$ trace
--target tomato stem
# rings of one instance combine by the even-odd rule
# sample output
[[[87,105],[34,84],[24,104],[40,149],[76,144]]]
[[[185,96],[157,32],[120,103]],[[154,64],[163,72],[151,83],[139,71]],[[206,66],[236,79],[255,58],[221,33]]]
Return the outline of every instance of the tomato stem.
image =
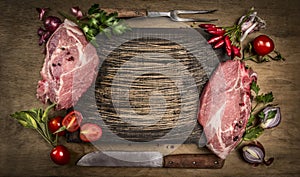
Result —
[[[52,137],[49,132],[49,134],[48,123],[47,122],[45,123],[46,130],[45,130],[46,131],[46,135],[49,139],[52,139]],[[47,120],[48,121],[48,120]]]
[[[55,147],[55,145],[51,139],[45,135],[44,134],[40,129],[36,129],[39,134],[51,145],[54,147]]]
[[[57,146],[58,142],[58,132],[55,137],[54,146]]]

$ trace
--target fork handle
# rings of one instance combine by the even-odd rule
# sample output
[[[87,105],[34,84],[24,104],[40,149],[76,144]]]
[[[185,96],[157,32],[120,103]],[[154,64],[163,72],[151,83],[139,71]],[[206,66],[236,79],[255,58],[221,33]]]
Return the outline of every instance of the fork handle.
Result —
[[[147,10],[143,9],[132,9],[110,8],[101,8],[101,10],[103,10],[107,12],[107,13],[111,13],[116,12],[118,13],[118,17],[121,18],[138,17],[148,16],[147,15]]]

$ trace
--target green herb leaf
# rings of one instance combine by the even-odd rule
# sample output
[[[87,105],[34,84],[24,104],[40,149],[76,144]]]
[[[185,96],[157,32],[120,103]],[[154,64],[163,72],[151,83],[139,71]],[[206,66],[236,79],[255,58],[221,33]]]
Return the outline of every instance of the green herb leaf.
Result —
[[[33,109],[25,111],[16,112],[13,114],[11,114],[11,117],[15,119],[23,126],[27,128],[31,128],[36,130],[48,143],[54,146],[56,145],[56,143],[52,136],[49,132],[48,127],[48,116],[49,112],[55,105],[56,104],[52,104],[45,109],[45,111],[42,111],[44,110],[40,108],[38,109]]]
[[[256,139],[263,133],[264,129],[259,126],[255,126],[257,127],[253,127],[247,130],[246,131],[243,137],[243,140],[247,141]]]
[[[28,112],[22,111],[19,112],[17,112],[11,115],[11,117],[15,118],[20,124],[27,128],[31,128],[36,129],[37,127],[37,123],[35,119],[31,116],[33,115]]]
[[[99,34],[103,34],[107,36],[107,37],[111,37],[111,35],[119,35],[130,29],[128,26],[123,23],[120,22],[122,22],[119,18],[118,20],[118,15],[116,12],[108,14],[103,10],[99,9],[99,4],[94,4],[89,8],[88,13],[88,14],[83,16],[82,18],[78,20],[70,17],[66,15],[62,15],[65,17],[74,22],[81,28],[85,35],[88,41],[92,43],[95,46],[97,46],[96,37]]]
[[[263,111],[259,112],[258,116],[260,119],[264,119],[265,117],[265,115]]]
[[[259,94],[260,88],[254,80],[251,84],[251,90],[253,90],[257,96]]]
[[[91,15],[91,14],[99,12],[99,4],[95,4],[91,6],[88,11],[88,14]]]
[[[248,120],[246,128],[247,127],[249,127],[253,125],[255,120],[255,115],[251,114]]]
[[[99,21],[95,18],[90,18],[89,21],[89,23],[88,23],[90,27],[98,28],[99,24]]]
[[[41,117],[42,122],[47,123],[48,121],[48,115],[50,111],[56,104],[51,104],[53,105],[48,106],[45,110],[42,116],[42,119]]]
[[[255,97],[255,100],[259,103],[267,104],[268,103],[272,102],[274,99],[272,92],[270,92],[266,94],[262,94]]]
[[[282,60],[283,61],[286,59],[284,58],[283,58],[281,54],[277,51],[274,50],[274,51],[276,55],[275,57],[271,57],[271,59],[278,61]]]
[[[268,114],[267,119],[271,119],[275,117],[277,113],[277,110],[271,110],[273,111],[269,111]]]
[[[268,56],[264,56],[260,58],[259,62],[262,62],[260,63],[265,62],[269,62],[270,60]]]

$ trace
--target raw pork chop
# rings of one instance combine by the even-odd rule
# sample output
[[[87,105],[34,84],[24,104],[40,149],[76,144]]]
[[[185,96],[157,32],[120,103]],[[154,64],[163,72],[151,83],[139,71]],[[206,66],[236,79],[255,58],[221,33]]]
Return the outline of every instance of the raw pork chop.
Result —
[[[77,25],[66,19],[52,35],[46,45],[46,55],[43,67],[40,73],[43,79],[38,82],[37,96],[41,101],[45,103],[49,100],[53,103],[57,104],[56,108],[59,110],[62,109],[67,109],[75,105],[84,92],[88,89],[94,80],[96,73],[96,69],[99,62],[98,56],[96,50],[86,39],[82,31],[78,27]]]
[[[250,90],[250,86],[253,80],[256,79],[256,74],[250,69],[245,69],[245,64],[239,61],[230,60],[220,64],[214,72],[203,91],[200,100],[200,106],[198,120],[203,127],[207,142],[207,147],[213,152],[221,158],[225,159],[228,154],[237,146],[241,139],[245,130],[248,119],[250,115],[251,107]]]

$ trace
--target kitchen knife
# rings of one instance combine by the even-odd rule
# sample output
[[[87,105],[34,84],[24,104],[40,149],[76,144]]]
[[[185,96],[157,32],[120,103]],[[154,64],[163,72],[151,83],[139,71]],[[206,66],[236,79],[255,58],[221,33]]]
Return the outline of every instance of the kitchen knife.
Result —
[[[159,152],[154,152],[150,151],[140,152],[116,151],[96,151],[87,154],[82,157],[77,163],[78,166],[91,166],[114,167],[155,167],[178,168],[194,168],[205,169],[203,168],[217,169],[222,168],[224,164],[224,160],[220,158],[213,154],[184,154],[170,155],[164,156]]]

